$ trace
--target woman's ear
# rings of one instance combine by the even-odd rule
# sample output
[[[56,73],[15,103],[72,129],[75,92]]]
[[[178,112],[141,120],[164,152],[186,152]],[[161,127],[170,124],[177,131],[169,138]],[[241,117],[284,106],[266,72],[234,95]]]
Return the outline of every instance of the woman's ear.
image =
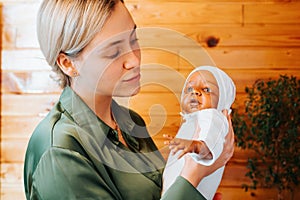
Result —
[[[76,77],[78,74],[77,70],[72,61],[66,54],[62,53],[60,53],[57,58],[56,62],[57,64],[63,72],[67,75],[71,77]]]

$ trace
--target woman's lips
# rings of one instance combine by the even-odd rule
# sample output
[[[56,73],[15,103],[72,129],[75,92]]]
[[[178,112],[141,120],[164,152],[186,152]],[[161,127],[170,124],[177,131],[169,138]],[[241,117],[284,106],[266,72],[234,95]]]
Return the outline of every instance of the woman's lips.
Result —
[[[140,74],[137,74],[137,75],[124,79],[123,82],[132,82],[136,81],[140,79]]]

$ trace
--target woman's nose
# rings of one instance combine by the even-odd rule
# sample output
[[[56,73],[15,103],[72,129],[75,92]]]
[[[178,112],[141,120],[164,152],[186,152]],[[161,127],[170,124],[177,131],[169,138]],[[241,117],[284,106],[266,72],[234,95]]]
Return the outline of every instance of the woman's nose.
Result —
[[[128,52],[128,53],[124,55],[125,57],[124,67],[125,69],[129,69],[133,68],[138,67],[140,66],[141,56],[140,50],[138,49],[134,50],[132,50]]]

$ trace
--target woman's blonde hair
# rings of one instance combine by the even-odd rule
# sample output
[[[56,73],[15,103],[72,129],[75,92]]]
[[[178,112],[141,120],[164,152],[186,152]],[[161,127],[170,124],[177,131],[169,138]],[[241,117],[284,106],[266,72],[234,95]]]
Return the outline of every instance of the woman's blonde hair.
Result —
[[[93,39],[96,33],[100,31],[108,17],[109,17],[115,5],[120,0],[44,0],[40,7],[37,18],[37,34],[40,47],[48,63],[52,68],[52,69],[57,75],[56,80],[62,88],[70,84],[70,77],[63,73],[63,72],[56,63],[57,58],[60,53],[64,53],[69,56],[74,57]]]

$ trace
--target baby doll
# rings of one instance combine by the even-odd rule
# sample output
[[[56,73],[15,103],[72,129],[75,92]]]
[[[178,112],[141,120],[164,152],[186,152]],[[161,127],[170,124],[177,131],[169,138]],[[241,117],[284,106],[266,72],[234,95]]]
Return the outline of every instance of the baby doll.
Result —
[[[209,166],[215,162],[222,152],[226,134],[228,133],[228,122],[222,111],[226,109],[230,115],[231,110],[230,108],[235,98],[235,86],[231,78],[223,71],[217,67],[205,66],[200,66],[192,71],[187,78],[182,91],[181,98],[181,106],[183,122],[175,138],[170,143],[171,152],[168,158],[166,166],[163,175],[163,193],[166,191],[179,175],[184,164],[184,154],[189,155],[197,162],[203,165]],[[197,188],[206,199],[213,199],[215,193],[220,183],[224,171],[224,167],[222,167],[209,176],[208,176],[201,181]]]

